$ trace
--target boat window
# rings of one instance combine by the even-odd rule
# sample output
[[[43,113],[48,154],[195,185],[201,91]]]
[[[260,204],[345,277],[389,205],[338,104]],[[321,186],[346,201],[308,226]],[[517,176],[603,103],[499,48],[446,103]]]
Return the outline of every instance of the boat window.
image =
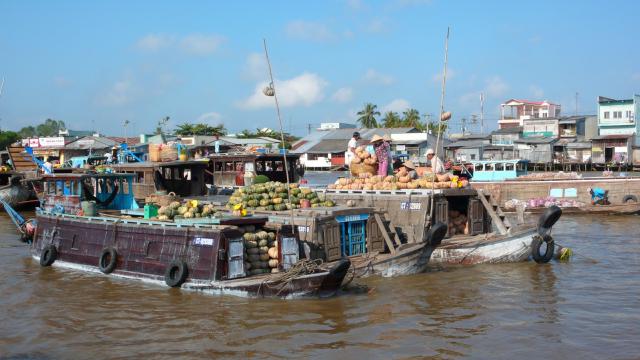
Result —
[[[144,181],[145,176],[144,172],[136,172],[137,177],[133,179],[137,180],[133,182],[136,182],[143,183]]]
[[[254,164],[251,162],[245,162],[244,165],[245,170],[251,172],[255,171],[254,170]]]
[[[275,161],[274,164],[274,169],[277,171],[284,171],[283,162],[281,161]]]
[[[496,163],[495,166],[495,170],[498,171],[504,171],[504,163]]]
[[[484,169],[484,165],[482,163],[479,163],[475,164],[474,172],[475,171],[483,171]]]
[[[218,172],[222,172],[223,170],[223,163],[221,162],[216,161],[215,163],[214,161],[214,171]]]
[[[488,163],[490,164],[485,164],[485,170],[488,171],[493,171],[494,169],[494,164]]]
[[[256,161],[256,171],[260,171],[260,172],[264,171],[264,163],[261,161]]]
[[[163,177],[168,180],[171,179],[171,169],[169,168],[164,168],[163,171]]]
[[[517,165],[517,171],[524,171],[525,167],[523,162],[518,162]]]
[[[189,180],[193,179],[191,177],[191,170],[189,169],[185,169],[184,174],[184,180]]]
[[[225,162],[225,166],[224,171],[227,172],[231,172],[235,171],[234,167],[234,163],[232,162]]]
[[[127,194],[129,193],[129,183],[128,178],[123,178],[120,185],[120,193]]]
[[[513,163],[506,163],[505,166],[505,170],[509,171],[513,171],[515,167]]]

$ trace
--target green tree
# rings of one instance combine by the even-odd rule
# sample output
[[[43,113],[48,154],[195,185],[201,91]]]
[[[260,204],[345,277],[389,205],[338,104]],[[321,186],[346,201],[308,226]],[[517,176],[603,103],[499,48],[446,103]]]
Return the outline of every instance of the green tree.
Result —
[[[13,131],[2,131],[4,132],[0,132],[0,149],[4,149],[8,146],[12,144],[21,139],[20,135],[17,133]]]
[[[261,129],[256,129],[256,132],[253,132],[247,129],[243,130],[235,136],[241,138],[247,139],[254,138],[267,137],[279,140],[281,139],[280,133],[268,128]],[[285,142],[285,148],[289,149],[291,148],[291,144],[300,138],[285,132],[283,134]],[[278,148],[282,148],[282,143],[278,144]]]
[[[33,126],[27,126],[22,128],[21,128],[18,133],[21,138],[23,138],[36,137],[37,135],[36,128]]]
[[[400,117],[397,112],[389,111],[384,114],[384,116],[382,119],[382,126],[385,128],[396,128],[401,126],[402,125],[402,121]]]
[[[174,132],[177,135],[195,135],[218,136],[224,136],[227,132],[224,125],[220,124],[212,126],[202,123],[193,124],[185,123],[178,126]]]
[[[48,118],[44,123],[37,125],[36,130],[37,135],[42,137],[53,136],[58,136],[60,130],[64,130],[66,127],[64,122],[60,120],[56,120]]]
[[[419,111],[413,108],[409,108],[411,109],[408,109],[403,112],[403,116],[402,125],[406,127],[413,127],[421,130],[425,127],[424,126],[421,122],[420,118],[421,119]]]
[[[362,127],[367,128],[377,128],[378,124],[376,118],[381,113],[377,109],[377,105],[370,103],[366,103],[363,109],[356,114],[359,116],[358,121]]]
[[[434,135],[438,135],[438,131],[440,134],[444,134],[446,132],[447,128],[447,124],[446,122],[442,122],[442,124],[441,128],[438,122],[430,122],[427,124],[427,128],[428,132]]]
[[[158,121],[157,126],[155,132],[156,135],[160,135],[164,134],[164,128],[168,123],[170,119],[170,117],[169,116],[165,116],[160,120]]]

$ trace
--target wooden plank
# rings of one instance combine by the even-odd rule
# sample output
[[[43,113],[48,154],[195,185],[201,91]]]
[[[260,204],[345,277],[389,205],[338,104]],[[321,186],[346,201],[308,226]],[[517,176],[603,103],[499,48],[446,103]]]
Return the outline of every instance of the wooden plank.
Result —
[[[500,234],[503,235],[507,234],[507,229],[504,224],[502,220],[494,210],[492,206],[488,202],[482,190],[478,190],[478,196],[480,200],[491,217]]]
[[[386,243],[392,254],[396,254],[396,250],[394,245],[390,238],[388,233],[380,216],[378,213],[375,213],[374,216],[377,223],[382,233],[384,239]]]

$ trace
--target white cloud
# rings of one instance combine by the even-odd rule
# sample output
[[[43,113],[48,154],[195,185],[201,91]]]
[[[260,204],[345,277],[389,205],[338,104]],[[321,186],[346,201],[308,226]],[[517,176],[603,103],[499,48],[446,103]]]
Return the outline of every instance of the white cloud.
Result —
[[[140,51],[154,52],[165,48],[170,46],[175,40],[175,38],[171,36],[160,34],[150,34],[143,37],[137,41],[136,46]]]
[[[207,55],[216,52],[225,40],[223,36],[215,34],[191,34],[180,37],[174,35],[156,34],[149,34],[139,39],[136,43],[135,47],[139,50],[145,52],[155,52],[167,49],[176,49],[191,55]]]
[[[196,55],[205,55],[210,54],[215,52],[224,41],[224,37],[214,34],[209,35],[199,34],[191,34],[181,39],[180,45],[183,50],[188,53]]]
[[[70,86],[71,85],[71,81],[68,79],[62,76],[55,76],[53,79],[53,84],[59,88],[66,88]]]
[[[373,69],[368,69],[364,76],[365,80],[366,80],[373,83],[384,85],[389,85],[395,82],[395,80],[392,76],[388,75],[382,74]]]
[[[291,79],[275,82],[278,99],[280,106],[284,107],[303,106],[309,106],[321,101],[324,97],[324,89],[328,83],[325,80],[316,74],[306,72]],[[252,95],[246,99],[237,104],[240,108],[253,109],[275,106],[273,98],[264,95],[262,91],[264,87],[268,85],[267,81],[257,84]]]
[[[439,72],[439,73],[433,75],[432,80],[433,82],[437,84],[441,84],[443,76],[443,72]],[[450,80],[456,76],[457,72],[452,68],[448,68],[447,71],[447,80]]]
[[[221,114],[216,112],[207,112],[209,113],[204,113],[199,116],[197,120],[199,122],[204,122],[219,123],[222,118]]]
[[[365,27],[365,31],[376,34],[384,33],[389,32],[390,28],[390,25],[388,20],[379,18],[373,18]]]
[[[117,81],[110,86],[103,95],[99,96],[97,100],[98,103],[104,106],[117,107],[125,105],[129,103],[133,100],[135,93],[135,88],[133,80],[130,76],[125,76],[125,78]]]
[[[332,100],[336,102],[343,103],[349,102],[352,98],[353,96],[353,92],[352,88],[347,87],[343,87],[343,88],[338,89],[331,97]]]
[[[386,112],[391,111],[399,113],[401,113],[411,107],[411,105],[408,101],[404,99],[399,98],[393,100],[389,103],[381,107],[380,110],[381,114],[385,114]]]
[[[498,75],[493,77],[486,80],[486,85],[484,90],[485,94],[489,97],[500,97],[504,96],[509,89],[509,85],[505,82]]]
[[[252,53],[247,56],[243,72],[243,76],[250,79],[265,79],[268,75],[268,70],[265,58],[263,54],[259,53]]]
[[[365,3],[361,0],[346,0],[346,3],[349,8],[353,10],[357,10],[357,11],[366,9],[367,7]]]
[[[288,37],[296,39],[320,42],[328,41],[333,39],[336,37],[333,33],[325,24],[318,22],[298,20],[287,23],[285,32]]]
[[[542,99],[544,96],[544,90],[541,88],[535,85],[531,85],[529,88],[530,91],[532,95],[535,99]]]

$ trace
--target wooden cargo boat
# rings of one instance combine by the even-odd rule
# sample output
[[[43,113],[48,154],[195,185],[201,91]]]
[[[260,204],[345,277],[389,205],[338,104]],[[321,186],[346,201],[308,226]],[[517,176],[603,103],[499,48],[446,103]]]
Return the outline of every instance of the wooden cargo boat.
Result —
[[[588,213],[604,213],[621,214],[636,213],[635,209],[640,209],[640,177],[586,177],[572,178],[569,173],[562,174],[558,173],[535,174],[523,177],[527,173],[522,160],[496,160],[488,161],[474,162],[473,178],[470,184],[474,188],[491,194],[502,207],[506,202],[514,199],[525,202],[531,199],[552,197],[559,201],[575,201],[587,204],[591,203],[591,196],[588,189],[598,187],[608,192],[608,199],[612,204],[608,211],[599,206],[586,206],[582,208],[565,208],[565,213],[569,214]],[[558,178],[534,178],[545,175]],[[533,209],[527,209],[527,211],[538,211]]]
[[[86,216],[83,212],[92,211],[85,201],[93,198],[101,209],[132,213],[136,207],[132,189],[132,174],[69,174],[44,176],[43,207],[36,212],[37,223],[31,249],[32,256],[43,266],[54,265],[161,283],[171,286],[216,293],[255,297],[273,297],[328,296],[336,293],[348,271],[351,263],[345,259],[337,262],[306,268],[310,271],[301,271],[298,266],[298,241],[289,228],[284,228],[276,234],[282,249],[280,255],[283,273],[248,276],[245,270],[244,243],[240,226],[266,223],[267,218],[232,218],[219,220],[214,224],[181,224],[146,220],[129,217],[96,216]]]
[[[491,196],[473,189],[409,190],[385,191],[347,190],[326,190],[326,196],[339,204],[351,203],[352,205],[373,207],[380,211],[379,217],[384,218],[388,228],[392,229],[385,244],[384,255],[375,254],[368,259],[366,253],[351,261],[356,269],[366,269],[363,275],[378,274],[384,276],[393,276],[422,271],[429,265],[464,264],[471,264],[525,261],[532,257],[538,262],[546,262],[550,260],[554,244],[549,232],[562,213],[560,209],[556,207],[539,216],[538,223],[545,226],[527,225],[523,224],[513,226]],[[452,213],[465,214],[464,226],[466,233],[456,233],[449,219]],[[448,224],[440,237],[440,230],[434,230],[432,224]],[[430,210],[433,195],[434,217],[431,221]],[[416,253],[421,247],[425,256],[406,255]],[[545,254],[539,254],[544,247]]]
[[[582,207],[562,207],[563,214],[584,215],[591,214],[614,215],[629,215],[640,214],[640,202],[630,202],[632,201],[622,204],[600,205],[593,205],[589,204]],[[534,208],[526,208],[525,211],[532,214],[542,214],[547,209],[544,207],[536,207]],[[515,210],[510,210],[507,212],[515,212]]]

